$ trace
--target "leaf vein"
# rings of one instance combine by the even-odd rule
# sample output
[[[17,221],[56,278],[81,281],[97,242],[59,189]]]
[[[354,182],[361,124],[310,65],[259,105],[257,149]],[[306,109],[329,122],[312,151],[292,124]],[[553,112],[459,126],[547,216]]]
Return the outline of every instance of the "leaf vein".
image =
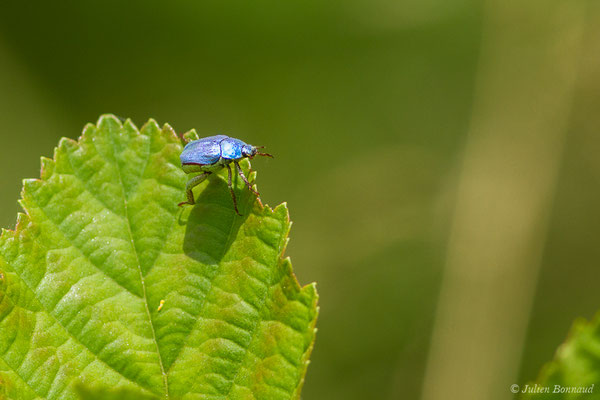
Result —
[[[85,253],[81,247],[75,244],[75,243],[72,239],[68,237],[62,226],[62,223],[59,223],[52,219],[44,208],[43,208],[33,198],[31,198],[37,207],[44,215],[48,221],[52,223],[52,224],[61,235],[69,245],[68,247],[62,247],[51,250],[66,250],[70,248],[76,249],[85,259],[101,273],[113,281],[117,285],[124,290],[137,298],[140,298],[140,296],[132,291],[128,288],[124,286],[100,267],[91,259],[89,255]],[[120,240],[120,238],[111,238],[114,239]]]
[[[21,276],[15,268],[11,266],[11,268],[15,273],[19,280],[32,295],[41,308],[41,311],[30,311],[35,314],[44,313],[50,318],[59,326],[60,326],[67,335],[69,337],[88,351],[93,355],[93,357],[99,361],[124,379],[132,383],[142,389],[146,389],[153,392],[152,388],[148,387],[147,388],[125,376],[119,371],[95,354],[85,343],[81,341],[64,326],[57,317],[52,314],[43,304],[38,296]],[[18,307],[24,310],[29,311],[21,307],[15,304],[15,308]],[[4,260],[8,265],[12,265],[4,259]],[[27,352],[29,352],[28,348]]]
[[[18,378],[34,393],[40,397],[37,398],[41,398],[42,394],[39,393],[27,380],[23,378],[19,372],[9,364],[8,364],[4,358],[2,358],[3,361],[6,366],[15,373]]]
[[[132,231],[131,221],[129,215],[127,198],[121,172],[120,164],[113,145],[113,154],[115,162],[123,197],[125,216],[127,222],[128,232],[130,238],[133,251],[135,255],[143,292],[143,299],[153,337],[153,340],[156,346],[156,350],[165,388],[165,398],[169,398],[168,376],[164,368],[161,355],[156,336],[156,332],[148,303],[145,281],[138,253]]]

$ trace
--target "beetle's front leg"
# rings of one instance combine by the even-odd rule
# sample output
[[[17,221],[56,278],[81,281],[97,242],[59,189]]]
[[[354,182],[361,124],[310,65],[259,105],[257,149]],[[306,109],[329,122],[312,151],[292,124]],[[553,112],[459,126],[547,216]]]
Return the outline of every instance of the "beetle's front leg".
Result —
[[[237,171],[240,176],[245,183],[249,190],[255,194],[256,196],[260,196],[260,194],[255,190],[254,190],[252,186],[245,176],[237,160],[235,160],[234,163]]]
[[[237,205],[237,201],[235,193],[232,184],[232,172],[229,164],[225,164],[228,171],[228,185],[231,195],[233,202],[235,212],[240,216],[242,215],[239,211]]]
[[[195,203],[194,197],[192,189],[199,184],[205,180],[212,172],[207,171],[190,179],[186,185],[186,189],[187,201],[179,203],[178,206],[182,206],[186,204],[192,205],[196,204]]]

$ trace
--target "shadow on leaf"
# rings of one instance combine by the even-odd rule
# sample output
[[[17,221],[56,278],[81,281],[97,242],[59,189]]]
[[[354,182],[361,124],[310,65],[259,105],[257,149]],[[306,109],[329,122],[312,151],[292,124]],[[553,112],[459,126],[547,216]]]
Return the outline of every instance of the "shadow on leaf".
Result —
[[[206,264],[214,264],[220,262],[228,250],[236,236],[238,231],[247,218],[251,211],[255,196],[244,187],[239,176],[234,175],[233,184],[240,212],[243,216],[238,216],[235,212],[227,183],[220,174],[213,174],[208,179],[208,184],[198,197],[187,219],[186,232],[183,247],[185,254],[194,259]]]

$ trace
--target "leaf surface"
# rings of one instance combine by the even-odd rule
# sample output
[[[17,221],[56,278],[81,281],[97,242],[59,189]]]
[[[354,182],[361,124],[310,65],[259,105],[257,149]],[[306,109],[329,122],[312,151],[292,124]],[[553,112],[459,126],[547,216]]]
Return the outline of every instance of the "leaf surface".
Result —
[[[262,205],[237,176],[233,181],[242,218],[235,214],[226,181],[226,170],[213,175],[196,189],[197,205],[180,208],[176,205],[185,199],[185,185],[188,179],[180,167],[181,141],[168,125],[161,129],[152,119],[140,131],[129,121],[122,124],[114,116],[104,115],[96,126],[88,124],[78,142],[62,138],[53,159],[42,159],[41,179],[24,180],[21,204],[26,212],[19,215],[15,231],[3,231],[0,242],[0,393],[9,399],[143,398],[196,399],[298,399],[314,338],[317,296],[314,284],[300,288],[292,271],[290,260],[283,257],[290,225],[285,203],[273,209]],[[246,160],[241,166],[251,181],[256,179]],[[187,137],[198,137],[192,130]]]

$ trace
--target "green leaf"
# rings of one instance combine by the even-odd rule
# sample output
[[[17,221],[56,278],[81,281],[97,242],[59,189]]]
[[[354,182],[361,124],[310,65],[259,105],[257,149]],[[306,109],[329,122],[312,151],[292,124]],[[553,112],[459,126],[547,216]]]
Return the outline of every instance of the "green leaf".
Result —
[[[87,386],[79,384],[80,385],[76,385],[76,390],[81,399],[90,400],[159,400],[162,398],[156,395],[140,393],[139,391],[126,388],[108,388],[104,386]]]
[[[521,399],[534,400],[544,400],[548,399],[565,400],[583,400],[600,399],[600,313],[591,322],[581,319],[576,320],[566,341],[558,348],[554,360],[544,366],[537,381],[529,384],[529,393],[523,395]]]
[[[234,184],[242,217],[235,215],[224,173],[214,174],[196,189],[197,205],[182,207],[176,205],[185,199],[186,176],[180,168],[181,141],[167,124],[161,129],[152,119],[139,131],[129,120],[122,125],[114,116],[104,115],[96,126],[88,124],[78,142],[62,138],[53,160],[42,158],[41,179],[25,180],[21,203],[26,213],[19,215],[15,231],[3,231],[0,241],[0,397],[11,399],[70,399],[81,398],[298,399],[315,334],[317,296],[314,284],[299,287],[288,259],[283,257],[290,225],[285,203],[273,209],[262,205],[237,176]],[[251,182],[256,178],[247,161],[241,164]]]

